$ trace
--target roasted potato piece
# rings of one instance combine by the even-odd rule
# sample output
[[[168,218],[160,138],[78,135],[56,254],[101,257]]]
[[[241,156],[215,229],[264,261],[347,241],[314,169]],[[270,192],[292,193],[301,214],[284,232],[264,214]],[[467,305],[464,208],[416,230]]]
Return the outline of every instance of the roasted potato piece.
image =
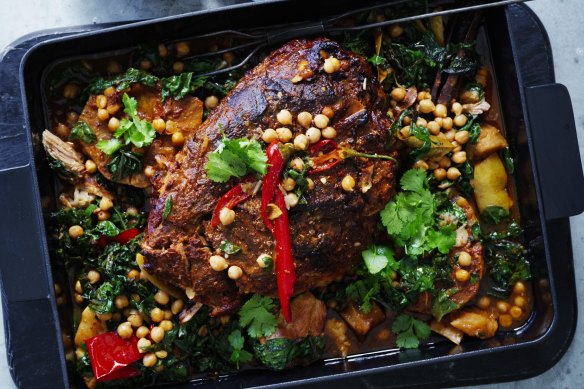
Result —
[[[367,313],[361,311],[351,300],[344,309],[340,313],[341,316],[359,337],[363,337],[373,328],[385,320],[385,315],[381,308],[375,303],[372,304],[372,309]]]
[[[507,185],[508,177],[504,166],[501,160],[497,154],[493,153],[487,158],[477,163],[474,168],[474,177],[471,184],[474,189],[475,200],[481,213],[487,207],[495,206],[500,207],[508,212],[512,205],[512,201],[507,190]]]
[[[467,152],[471,160],[480,160],[485,158],[495,152],[508,147],[508,143],[498,128],[488,124],[481,124],[481,129],[479,137],[476,144],[469,144],[467,147]]]
[[[98,318],[95,312],[94,312],[87,306],[83,311],[81,315],[81,319],[74,339],[75,345],[79,347],[82,343],[91,338],[102,333],[106,332],[107,329],[105,323]]]
[[[432,331],[441,335],[450,340],[454,343],[458,345],[462,341],[464,333],[460,330],[454,327],[447,323],[443,323],[434,319],[430,324],[430,327]]]
[[[450,322],[450,325],[468,335],[482,339],[490,338],[494,335],[498,328],[498,324],[496,319],[490,316],[487,312],[476,309],[474,310],[468,310],[460,311],[455,314],[455,319]]]

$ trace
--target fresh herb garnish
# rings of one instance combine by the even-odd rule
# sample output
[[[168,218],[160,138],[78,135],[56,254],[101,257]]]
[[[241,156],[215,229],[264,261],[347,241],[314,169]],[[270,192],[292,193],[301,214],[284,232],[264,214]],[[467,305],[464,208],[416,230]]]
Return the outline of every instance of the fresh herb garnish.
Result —
[[[397,335],[396,342],[398,347],[406,349],[418,348],[420,341],[428,338],[430,334],[430,328],[427,324],[408,315],[403,314],[398,316],[397,316],[392,325],[392,331]]]
[[[208,177],[213,181],[222,183],[226,182],[232,177],[236,177],[241,178],[252,172],[258,173],[262,175],[266,174],[267,168],[267,158],[259,142],[254,139],[241,138],[233,139],[229,139],[224,136],[219,142],[217,149],[213,152],[208,154],[208,161],[205,167]]]
[[[274,303],[271,298],[262,296],[255,293],[241,308],[239,312],[240,319],[239,322],[242,328],[247,328],[247,331],[250,337],[254,338],[258,338],[272,335],[275,331],[277,323],[276,316],[272,313],[274,309]]]
[[[240,247],[228,241],[222,241],[220,245],[220,250],[226,254],[230,255],[235,254],[241,251]]]
[[[120,149],[106,166],[112,174],[112,178],[115,182],[121,179],[132,175],[142,170],[142,164],[141,159],[142,155],[137,153]]]
[[[123,118],[120,122],[120,126],[113,135],[117,138],[122,138],[127,146],[130,143],[139,148],[150,145],[156,136],[156,132],[152,124],[145,120],[139,118],[137,109],[138,105],[137,100],[125,93],[124,94],[122,100],[124,107],[124,111],[130,118]]]
[[[156,85],[158,78],[144,71],[133,68],[129,68],[126,72],[119,75],[111,79],[99,78],[93,80],[84,90],[82,93],[86,101],[88,95],[94,95],[103,93],[104,90],[112,86],[117,86],[117,90],[125,90],[135,83],[140,83],[140,84],[152,87]]]
[[[187,95],[195,92],[200,88],[204,86],[207,80],[207,77],[194,77],[193,72],[185,72],[177,75],[161,79],[161,97],[163,101],[170,97],[172,97],[178,100],[183,98]]]
[[[399,268],[399,264],[395,261],[394,257],[394,253],[392,249],[386,246],[376,245],[370,245],[367,250],[362,251],[362,256],[366,267],[370,274],[376,274],[387,267],[394,271]]]
[[[438,296],[433,300],[432,309],[432,315],[439,321],[447,314],[459,308],[459,305],[450,299],[450,297],[457,292],[457,289],[442,289],[438,292]]]
[[[165,221],[170,214],[172,210],[172,206],[173,204],[172,199],[173,201],[172,196],[168,196],[166,199],[164,208],[162,216],[162,220]]]
[[[229,358],[230,362],[235,363],[239,370],[240,363],[246,363],[252,361],[252,354],[247,351],[243,349],[244,345],[244,338],[239,330],[234,330],[228,337],[228,341],[233,350]]]
[[[78,121],[78,122],[74,124],[70,133],[69,138],[70,140],[74,140],[79,139],[86,143],[91,143],[96,142],[97,138],[90,126],[86,122],[82,121]]]

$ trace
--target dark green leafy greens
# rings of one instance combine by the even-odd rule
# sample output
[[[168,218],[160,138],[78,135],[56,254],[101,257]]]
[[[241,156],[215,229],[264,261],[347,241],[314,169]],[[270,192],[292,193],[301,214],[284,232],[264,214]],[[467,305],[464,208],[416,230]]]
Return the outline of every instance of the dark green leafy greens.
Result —
[[[316,360],[320,359],[324,351],[325,345],[324,338],[312,336],[307,338],[297,339],[299,340],[280,338],[270,339],[263,343],[256,340],[252,342],[254,353],[257,359],[266,366],[275,370],[282,370],[295,364],[306,364]]]
[[[425,322],[418,320],[408,315],[404,314],[397,316],[392,325],[392,331],[397,335],[396,342],[398,347],[406,349],[418,348],[420,341],[428,338],[430,334],[430,328]]]
[[[489,206],[484,209],[481,213],[481,219],[487,223],[493,225],[499,224],[510,217],[510,213],[501,207],[497,206]]]
[[[72,128],[69,137],[70,140],[80,140],[86,143],[91,143],[96,142],[97,138],[90,126],[86,122],[82,121],[78,121]]]
[[[110,162],[106,165],[108,169],[112,174],[113,181],[117,181],[125,177],[127,177],[139,172],[142,170],[142,162],[141,160],[142,154],[140,154],[122,149],[119,149]]]
[[[99,78],[92,80],[82,93],[85,101],[89,95],[94,95],[103,93],[104,90],[112,86],[116,86],[118,90],[125,90],[135,83],[139,83],[144,85],[154,87],[158,81],[158,78],[142,70],[130,68],[125,72],[111,79]]]

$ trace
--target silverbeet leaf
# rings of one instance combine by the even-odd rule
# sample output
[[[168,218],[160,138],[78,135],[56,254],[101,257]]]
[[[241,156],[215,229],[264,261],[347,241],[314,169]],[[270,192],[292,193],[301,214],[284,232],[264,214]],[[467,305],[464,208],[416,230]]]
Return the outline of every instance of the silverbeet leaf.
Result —
[[[96,142],[97,138],[90,126],[86,122],[82,121],[78,121],[73,127],[69,136],[69,140],[80,140],[86,143],[91,143]]]

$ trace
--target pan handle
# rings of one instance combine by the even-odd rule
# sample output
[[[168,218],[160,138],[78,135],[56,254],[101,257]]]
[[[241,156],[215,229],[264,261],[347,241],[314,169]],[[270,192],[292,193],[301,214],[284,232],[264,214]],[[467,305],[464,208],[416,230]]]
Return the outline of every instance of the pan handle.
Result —
[[[584,179],[572,106],[568,90],[564,85],[554,83],[524,88],[531,132],[533,152],[541,188],[545,218],[549,220],[578,215],[584,211]]]
[[[0,171],[0,202],[3,206],[0,221],[0,276],[7,356],[10,371],[16,384],[20,387],[43,387],[49,382],[54,387],[66,387],[67,385],[60,331],[53,291],[41,211],[32,166],[28,165]],[[26,374],[34,364],[34,374]]]

